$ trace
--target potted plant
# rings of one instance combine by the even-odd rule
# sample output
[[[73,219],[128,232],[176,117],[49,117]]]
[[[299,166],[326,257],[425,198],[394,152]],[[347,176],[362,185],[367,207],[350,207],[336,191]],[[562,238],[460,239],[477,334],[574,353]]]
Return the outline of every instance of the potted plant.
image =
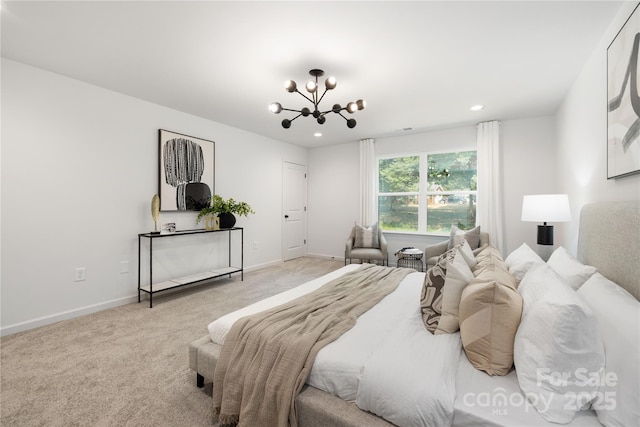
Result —
[[[235,224],[236,220],[235,215],[244,216],[255,213],[252,209],[250,205],[245,202],[238,202],[231,198],[225,200],[221,196],[214,194],[210,199],[208,206],[199,211],[196,222],[199,223],[203,218],[219,216],[219,228],[232,228]],[[208,226],[207,228],[212,228]]]

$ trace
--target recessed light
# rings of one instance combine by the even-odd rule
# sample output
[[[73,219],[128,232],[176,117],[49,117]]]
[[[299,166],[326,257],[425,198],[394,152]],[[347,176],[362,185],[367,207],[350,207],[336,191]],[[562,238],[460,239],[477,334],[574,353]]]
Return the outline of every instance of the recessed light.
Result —
[[[315,132],[314,135],[316,137],[321,137],[322,135],[323,134],[319,132]]]
[[[470,108],[471,111],[478,111],[483,109],[485,107],[482,105],[475,105]]]

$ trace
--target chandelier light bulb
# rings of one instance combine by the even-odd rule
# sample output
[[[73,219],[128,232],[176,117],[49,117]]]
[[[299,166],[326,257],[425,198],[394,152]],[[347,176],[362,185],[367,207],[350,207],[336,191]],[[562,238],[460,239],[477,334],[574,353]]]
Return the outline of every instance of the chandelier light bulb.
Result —
[[[281,104],[277,102],[274,102],[270,104],[269,109],[272,112],[276,114],[280,113],[283,109]]]
[[[356,103],[354,102],[349,102],[346,107],[348,112],[353,114],[354,112],[358,110],[358,107]]]
[[[366,106],[366,101],[359,99],[360,100],[356,101],[356,104],[358,108],[358,110],[363,110]]]
[[[325,82],[325,86],[327,90],[331,90],[335,88],[337,86],[337,82],[335,78],[336,77],[330,76],[332,77],[327,78]]]
[[[288,92],[292,93],[296,91],[297,90],[297,86],[296,82],[292,80],[289,80],[285,82],[285,88]]]
[[[316,92],[317,88],[317,86],[316,82],[309,80],[306,84],[306,89],[309,93],[313,93]]]

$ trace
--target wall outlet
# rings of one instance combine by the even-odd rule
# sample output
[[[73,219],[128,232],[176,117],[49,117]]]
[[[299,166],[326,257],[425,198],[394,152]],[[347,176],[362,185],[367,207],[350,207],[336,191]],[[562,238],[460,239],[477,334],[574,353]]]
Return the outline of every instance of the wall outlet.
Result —
[[[74,281],[78,282],[79,281],[85,281],[86,279],[86,270],[84,267],[80,267],[75,269],[75,277]]]
[[[129,262],[125,260],[120,262],[120,274],[125,274],[129,272]]]

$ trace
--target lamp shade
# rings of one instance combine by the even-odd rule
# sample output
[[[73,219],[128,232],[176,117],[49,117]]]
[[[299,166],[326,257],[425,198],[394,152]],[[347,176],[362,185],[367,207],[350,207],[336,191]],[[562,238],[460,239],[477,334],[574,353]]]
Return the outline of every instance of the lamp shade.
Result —
[[[571,221],[571,216],[568,195],[564,194],[544,194],[542,195],[525,195],[523,198],[522,213],[521,220],[533,222],[567,222]]]

